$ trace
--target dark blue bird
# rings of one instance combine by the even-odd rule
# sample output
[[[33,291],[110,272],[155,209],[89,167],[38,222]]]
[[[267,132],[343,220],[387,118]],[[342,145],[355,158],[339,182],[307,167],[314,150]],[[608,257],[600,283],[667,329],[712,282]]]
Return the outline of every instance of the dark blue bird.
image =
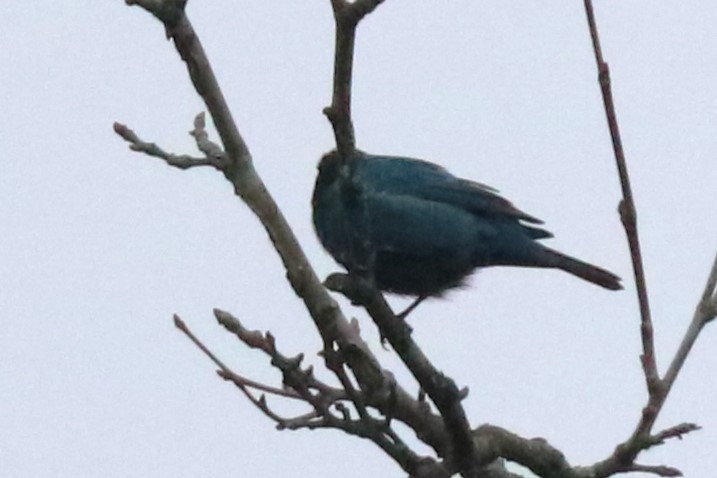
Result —
[[[372,281],[379,290],[418,297],[418,302],[429,296],[439,296],[445,291],[462,285],[467,276],[477,268],[492,266],[516,266],[560,269],[605,288],[615,290],[622,289],[619,277],[608,271],[563,254],[542,245],[537,240],[552,237],[551,233],[534,225],[543,222],[519,210],[490,187],[454,176],[438,165],[417,159],[371,155],[357,151],[351,157],[343,158],[333,150],[321,159],[312,200],[314,225],[320,241],[330,254],[352,274],[360,275]]]

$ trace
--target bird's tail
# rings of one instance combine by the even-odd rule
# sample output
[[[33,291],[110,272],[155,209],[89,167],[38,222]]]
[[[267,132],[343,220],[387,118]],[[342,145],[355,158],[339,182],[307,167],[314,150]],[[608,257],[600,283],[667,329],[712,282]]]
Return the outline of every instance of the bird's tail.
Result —
[[[552,267],[560,269],[604,288],[612,290],[619,290],[623,288],[620,282],[620,278],[614,274],[606,270],[561,253],[557,251],[544,247],[543,249],[545,254],[543,258],[547,267]]]

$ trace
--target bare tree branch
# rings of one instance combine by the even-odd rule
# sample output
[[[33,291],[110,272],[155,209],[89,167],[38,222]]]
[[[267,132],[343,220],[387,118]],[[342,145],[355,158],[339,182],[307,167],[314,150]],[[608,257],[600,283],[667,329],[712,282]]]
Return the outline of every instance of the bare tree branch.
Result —
[[[631,437],[617,447],[610,458],[594,465],[596,477],[605,477],[621,471],[646,471],[663,476],[678,476],[679,471],[666,467],[651,467],[633,464],[640,452],[652,446],[663,443],[666,438],[680,437],[686,433],[699,429],[697,425],[690,423],[680,425],[651,436],[650,433],[677,376],[700,332],[706,323],[715,316],[714,295],[717,282],[717,258],[714,265],[701,300],[686,334],[664,378],[659,377],[654,341],[654,330],[651,317],[636,221],[636,212],[612,95],[609,67],[603,58],[592,4],[592,0],[584,0],[586,13],[599,75],[599,81],[622,189],[623,197],[619,207],[622,222],[628,238],[636,283],[641,315],[641,332],[643,351],[641,359],[648,392],[648,401],[642,411],[641,417]]]
[[[683,423],[664,430],[650,437],[650,442],[649,447],[662,444],[669,439],[676,438],[681,440],[683,436],[693,431],[701,429],[702,428],[693,423]]]
[[[220,170],[233,185],[235,191],[258,217],[266,230],[287,271],[287,277],[296,294],[302,298],[325,343],[336,343],[364,391],[377,405],[385,407],[379,403],[389,382],[380,365],[367,346],[345,318],[334,300],[330,297],[313,270],[283,215],[253,167],[250,153],[235,124],[202,46],[182,8],[181,2],[167,0],[166,4],[160,0],[154,1],[127,1],[131,4],[141,6],[163,21],[168,35],[174,42],[178,52],[186,64],[196,90],[205,102],[222,141],[227,160]],[[442,442],[440,427],[434,419],[427,427],[422,407],[400,387],[392,385],[401,405],[395,412],[397,417],[409,424],[434,447]]]
[[[353,60],[356,28],[360,20],[373,11],[384,0],[361,0],[351,3],[345,0],[331,0],[336,25],[335,38],[334,81],[333,85],[332,104],[324,109],[324,113],[332,124],[339,153],[344,157],[350,157],[355,149],[356,145],[355,135],[351,115],[351,95]]]
[[[186,155],[177,155],[168,153],[154,143],[145,142],[140,139],[133,130],[122,124],[115,122],[113,126],[115,132],[129,143],[131,150],[139,152],[162,159],[169,165],[182,169],[187,169],[200,166],[211,166],[217,169],[221,170],[224,165],[225,158],[221,150],[215,151],[211,155],[207,154],[209,148],[205,146],[205,158],[199,158]],[[200,133],[196,129],[189,133],[196,137],[200,137]]]
[[[248,380],[235,373],[230,369],[209,350],[189,329],[179,316],[175,314],[174,319],[174,324],[180,330],[206,355],[219,367],[219,376],[234,383],[254,405],[279,426],[287,421],[288,419],[281,417],[270,409],[263,394],[257,399],[249,388],[255,388],[266,391],[270,393],[288,398],[300,399],[299,394],[286,392],[279,389]]]
[[[453,381],[434,367],[412,338],[410,328],[406,323],[395,315],[381,294],[362,279],[343,274],[333,274],[325,281],[328,288],[346,295],[351,301],[364,307],[380,329],[382,336],[386,338],[441,413],[452,439],[453,449],[442,450],[447,463],[453,463],[464,476],[473,476],[477,471],[477,467],[488,464],[491,460],[481,464],[477,458],[477,452],[468,421],[461,403],[467,392],[459,390]]]
[[[652,466],[648,465],[632,464],[629,468],[624,470],[624,472],[639,472],[650,473],[654,474],[658,476],[667,477],[672,477],[683,476],[682,472],[675,468],[664,466]]]
[[[657,368],[653,332],[653,328],[637,227],[637,215],[635,206],[613,99],[612,95],[610,73],[608,65],[603,59],[594,12],[591,0],[584,0],[588,23],[598,70],[598,74],[604,105],[622,190],[623,197],[619,206],[620,217],[628,239],[636,284],[641,316],[641,333],[643,349],[641,360],[649,393],[658,393],[659,379]]]
[[[670,391],[687,357],[703,328],[717,316],[717,256],[716,256],[711,269],[704,291],[693,315],[692,320],[684,337],[663,379],[664,383],[665,396]]]
[[[310,371],[301,371],[298,366],[300,359],[288,359],[277,351],[273,337],[269,334],[264,335],[257,331],[250,331],[243,327],[237,319],[225,311],[215,310],[215,315],[220,324],[233,333],[243,342],[253,348],[260,349],[271,357],[273,365],[280,369],[284,375],[284,382],[298,392],[300,396],[315,407],[317,412],[306,420],[294,419],[285,419],[280,424],[282,428],[338,428],[355,435],[370,439],[396,460],[407,471],[413,470],[421,464],[425,466],[426,457],[420,457],[411,451],[389,425],[387,421],[374,419],[366,409],[365,398],[350,382],[344,371],[337,351],[331,351],[326,361],[328,368],[335,371],[342,384],[342,389],[333,388],[315,378]],[[332,404],[342,407],[340,400],[351,400],[357,408],[359,420],[351,420],[347,410],[342,421],[329,414],[327,405]],[[321,392],[318,399],[311,394],[311,389]]]

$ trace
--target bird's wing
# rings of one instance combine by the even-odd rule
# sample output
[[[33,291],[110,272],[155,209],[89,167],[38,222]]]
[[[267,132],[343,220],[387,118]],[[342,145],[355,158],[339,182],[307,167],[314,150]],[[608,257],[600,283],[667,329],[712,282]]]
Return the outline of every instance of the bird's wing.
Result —
[[[490,221],[477,221],[471,213],[451,205],[433,201],[410,195],[379,193],[372,193],[364,196],[364,202],[369,240],[375,251],[396,252],[409,256],[424,257],[448,257],[452,260],[464,260],[469,262],[476,242],[480,236],[494,237],[498,232]],[[455,257],[464,254],[465,258]]]
[[[411,158],[372,156],[368,156],[360,165],[361,174],[377,193],[385,192],[389,194],[410,195],[430,201],[448,204],[474,213],[492,216],[506,216],[536,224],[542,224],[541,220],[518,209],[507,200],[497,194],[497,190],[481,183],[458,178],[436,164]]]

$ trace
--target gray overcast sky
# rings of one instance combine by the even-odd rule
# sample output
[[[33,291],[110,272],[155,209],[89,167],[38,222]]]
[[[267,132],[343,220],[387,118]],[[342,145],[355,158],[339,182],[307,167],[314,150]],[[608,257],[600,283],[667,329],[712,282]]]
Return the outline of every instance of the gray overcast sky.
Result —
[[[321,345],[262,228],[214,170],[182,172],[130,151],[111,131],[112,121],[125,122],[144,138],[176,153],[195,152],[188,132],[193,116],[204,109],[159,22],[121,1],[40,1],[0,3],[0,146],[0,477],[99,477],[300,476],[330,477],[403,476],[373,445],[332,432],[279,432],[232,387],[218,379],[210,362],[171,326],[171,313],[179,313],[204,341],[241,374],[275,383],[280,379],[261,356],[236,343],[215,324],[210,311],[216,306],[234,312],[248,327],[272,331],[285,354],[305,352],[314,364]],[[646,396],[640,370],[637,309],[628,252],[616,212],[619,190],[581,1],[430,1],[388,0],[359,29],[355,70],[354,111],[359,146],[368,151],[416,156],[438,162],[456,173],[497,187],[519,207],[545,220],[556,248],[618,272],[627,290],[613,294],[555,271],[486,270],[473,277],[471,288],[422,305],[411,317],[416,339],[438,367],[472,390],[465,405],[473,425],[490,421],[526,436],[543,436],[562,449],[574,464],[588,464],[607,456],[633,429]],[[717,248],[717,32],[717,1],[597,1],[596,9],[634,187],[655,321],[659,367],[664,370],[688,323]],[[260,171],[322,277],[338,268],[318,244],[310,223],[309,201],[319,155],[332,147],[332,131],[320,112],[330,97],[333,27],[329,1],[193,1],[188,8]],[[658,428],[694,420],[705,429],[641,456],[641,462],[676,466],[693,478],[714,476],[717,435],[716,332],[710,327],[697,344],[658,423]],[[392,354],[379,349],[374,327],[361,311],[348,307],[386,365],[398,368]]]

